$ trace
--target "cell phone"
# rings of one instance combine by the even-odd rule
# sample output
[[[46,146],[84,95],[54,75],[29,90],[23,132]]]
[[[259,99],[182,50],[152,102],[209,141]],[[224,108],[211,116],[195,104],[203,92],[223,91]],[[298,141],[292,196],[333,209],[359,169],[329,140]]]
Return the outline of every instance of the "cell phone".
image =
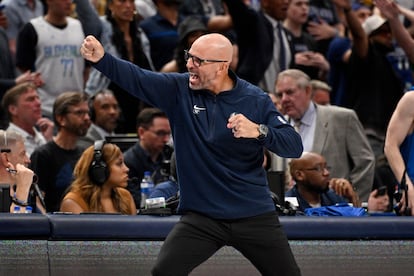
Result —
[[[386,194],[387,192],[387,188],[386,186],[382,186],[380,187],[379,187],[377,192],[377,196],[382,196]]]

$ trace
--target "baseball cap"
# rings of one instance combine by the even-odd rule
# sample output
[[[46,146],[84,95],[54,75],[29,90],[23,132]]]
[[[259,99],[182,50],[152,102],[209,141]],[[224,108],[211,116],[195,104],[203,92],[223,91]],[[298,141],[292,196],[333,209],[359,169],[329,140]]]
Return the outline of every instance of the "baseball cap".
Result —
[[[365,22],[362,25],[363,28],[365,32],[368,36],[372,34],[375,31],[380,28],[383,24],[387,22],[387,20],[380,16],[375,14],[367,18]]]

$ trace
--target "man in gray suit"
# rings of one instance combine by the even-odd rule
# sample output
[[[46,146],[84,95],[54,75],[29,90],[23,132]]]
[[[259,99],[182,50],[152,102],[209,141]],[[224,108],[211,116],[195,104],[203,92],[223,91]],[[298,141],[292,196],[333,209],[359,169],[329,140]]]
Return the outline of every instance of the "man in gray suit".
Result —
[[[85,149],[90,146],[94,144],[94,141],[99,140],[105,139],[106,136],[114,135],[114,131],[117,126],[120,115],[120,109],[116,98],[111,90],[105,89],[95,94],[95,95],[89,99],[89,104],[90,116],[92,123],[88,130],[87,134],[83,137],[80,137],[77,143],[81,148]]]
[[[310,78],[300,70],[290,69],[284,71],[279,74],[276,82],[276,97],[278,97],[283,110],[291,123],[300,134],[303,142],[304,151],[315,152],[325,157],[328,165],[332,168],[330,172],[332,177],[339,178],[345,178],[349,180],[358,194],[361,201],[367,201],[373,185],[375,168],[375,158],[373,152],[365,135],[361,124],[355,112],[350,109],[330,105],[324,106],[318,105],[312,102],[312,91],[310,83]]]

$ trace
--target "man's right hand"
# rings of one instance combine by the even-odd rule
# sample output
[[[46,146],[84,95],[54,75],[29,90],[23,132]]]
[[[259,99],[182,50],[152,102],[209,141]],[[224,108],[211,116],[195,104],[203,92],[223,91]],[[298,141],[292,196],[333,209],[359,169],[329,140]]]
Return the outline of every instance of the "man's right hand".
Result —
[[[93,62],[93,63],[97,63],[103,57],[105,52],[103,47],[99,41],[93,36],[90,35],[85,38],[80,50],[81,55],[87,60]]]
[[[54,127],[54,123],[52,121],[45,117],[41,117],[36,123],[36,125],[40,130],[43,135],[47,141],[51,141],[53,138]]]

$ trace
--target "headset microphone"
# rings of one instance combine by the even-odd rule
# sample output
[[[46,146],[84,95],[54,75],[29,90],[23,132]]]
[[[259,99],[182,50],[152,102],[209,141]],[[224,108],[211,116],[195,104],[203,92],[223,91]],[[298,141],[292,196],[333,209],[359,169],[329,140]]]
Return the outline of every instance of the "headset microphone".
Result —
[[[38,185],[38,176],[35,174],[33,177],[32,185],[39,200],[43,208],[46,210],[46,206],[45,201],[43,194],[40,189]]]
[[[37,183],[34,183],[32,184],[36,193],[43,208],[46,210],[46,206],[44,198],[42,193]]]

